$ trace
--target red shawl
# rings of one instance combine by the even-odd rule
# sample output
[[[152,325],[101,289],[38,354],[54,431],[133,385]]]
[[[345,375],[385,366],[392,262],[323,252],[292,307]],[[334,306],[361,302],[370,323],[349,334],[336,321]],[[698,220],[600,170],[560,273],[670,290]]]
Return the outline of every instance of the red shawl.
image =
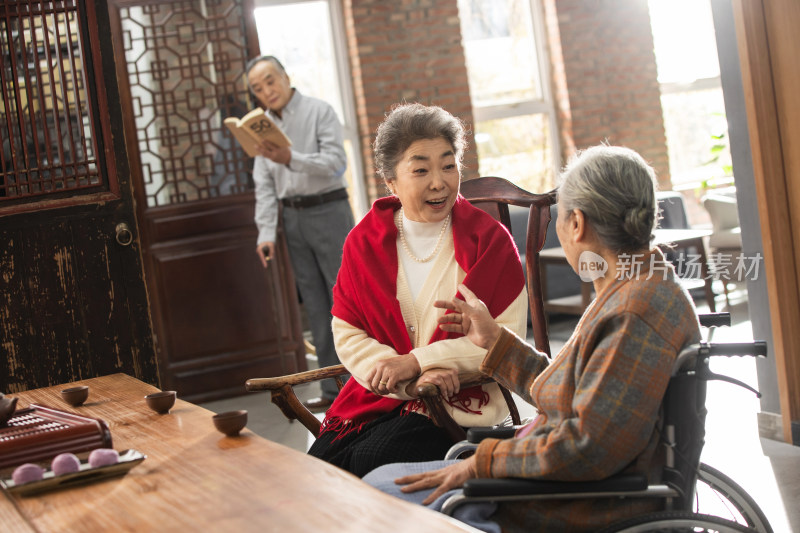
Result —
[[[398,232],[394,222],[394,214],[401,206],[398,198],[389,196],[377,200],[370,211],[349,234],[344,246],[342,263],[333,292],[334,301],[332,314],[385,345],[393,347],[399,355],[409,353],[413,349],[396,295],[398,261],[396,244]],[[487,306],[493,316],[500,315],[518,296],[524,287],[524,278],[517,249],[507,229],[482,210],[475,207],[460,195],[452,210],[452,227],[456,262],[467,273],[464,282]],[[377,395],[361,386],[355,379],[350,378],[327,413],[320,432],[335,431],[343,435],[400,406],[403,401]],[[456,333],[446,333],[437,328],[429,343],[462,336]],[[460,391],[460,402],[466,404],[479,391]]]

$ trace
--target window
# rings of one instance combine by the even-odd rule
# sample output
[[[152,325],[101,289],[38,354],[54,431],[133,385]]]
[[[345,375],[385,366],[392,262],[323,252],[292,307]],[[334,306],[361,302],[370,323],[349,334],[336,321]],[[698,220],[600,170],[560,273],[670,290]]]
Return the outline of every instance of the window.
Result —
[[[147,3],[120,8],[121,44],[125,54],[130,91],[130,104],[136,127],[137,154],[133,154],[140,164],[147,209],[248,192],[251,188],[250,171],[252,162],[223,125],[223,119],[230,116],[241,117],[251,108],[243,69],[247,59],[243,9],[237,0],[201,1],[186,0],[167,2]]]
[[[553,188],[558,150],[555,119],[544,52],[541,10],[538,0],[458,0],[459,12],[475,122],[474,129],[479,161],[479,175],[495,175],[509,179],[530,192],[542,192]]]
[[[652,27],[669,155],[671,179],[674,189],[685,190],[732,183],[732,170],[714,29],[709,0],[648,0]]]
[[[351,206],[358,220],[368,209],[362,174],[361,154],[353,101],[350,71],[344,46],[344,33],[340,3],[327,0],[306,1],[288,0],[279,1],[257,0],[255,14],[261,52],[278,58],[285,67],[293,85],[304,94],[322,99],[332,105],[343,125],[344,145],[348,160],[346,178],[349,186]]]
[[[73,0],[58,7],[49,2],[21,2],[4,10],[0,16],[0,130],[0,207],[25,204],[45,199],[76,197],[76,193],[100,193],[116,189],[116,179],[105,172],[101,158],[103,140],[100,127],[96,120],[99,115],[92,78],[87,72],[92,68],[88,45],[82,34],[78,6]],[[83,199],[73,198],[69,203],[92,201],[87,197]]]

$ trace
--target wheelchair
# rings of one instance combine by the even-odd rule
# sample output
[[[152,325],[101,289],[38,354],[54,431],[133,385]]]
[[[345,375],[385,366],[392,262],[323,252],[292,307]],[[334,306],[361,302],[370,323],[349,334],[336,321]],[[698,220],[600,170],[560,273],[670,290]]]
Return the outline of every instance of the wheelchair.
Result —
[[[467,481],[461,490],[447,499],[440,511],[451,516],[459,506],[474,502],[497,502],[599,498],[658,498],[664,501],[663,511],[637,516],[603,527],[600,533],[621,532],[701,532],[754,532],[771,533],[772,529],[764,513],[750,495],[732,479],[716,469],[699,462],[704,442],[706,383],[711,380],[720,380],[742,386],[760,396],[753,388],[732,378],[713,373],[709,367],[710,358],[717,356],[766,356],[766,342],[760,341],[739,343],[719,343],[701,342],[683,349],[676,360],[662,405],[661,443],[666,447],[666,463],[659,483],[649,484],[645,474],[619,474],[603,480],[587,482],[565,482],[517,479],[474,479]],[[471,451],[485,438],[510,438],[517,427],[495,427],[491,428],[470,428],[466,441],[455,444],[448,453],[446,459],[456,459]],[[701,494],[717,499],[729,512],[725,517],[699,513],[697,497]]]

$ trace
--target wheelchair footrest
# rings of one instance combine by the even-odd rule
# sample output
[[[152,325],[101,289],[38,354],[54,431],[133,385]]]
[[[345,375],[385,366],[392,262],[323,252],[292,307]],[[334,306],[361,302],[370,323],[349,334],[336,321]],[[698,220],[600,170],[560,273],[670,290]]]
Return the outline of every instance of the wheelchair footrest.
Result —
[[[648,486],[647,477],[642,474],[621,474],[602,480],[595,481],[575,482],[531,480],[511,478],[503,479],[471,479],[466,482],[463,489],[464,495],[468,497],[530,495],[541,494],[568,494],[592,492],[632,492],[646,490]]]

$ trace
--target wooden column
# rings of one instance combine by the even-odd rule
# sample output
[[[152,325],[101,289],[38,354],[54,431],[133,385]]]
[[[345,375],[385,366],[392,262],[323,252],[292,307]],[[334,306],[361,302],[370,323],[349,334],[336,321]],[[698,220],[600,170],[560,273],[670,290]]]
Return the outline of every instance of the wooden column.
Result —
[[[784,439],[792,443],[792,424],[800,424],[800,300],[800,99],[800,72],[796,66],[800,43],[797,30],[800,25],[800,4],[795,0],[734,0],[733,4],[755,179],[764,248],[764,270],[767,280],[774,339],[770,354],[776,362]]]

